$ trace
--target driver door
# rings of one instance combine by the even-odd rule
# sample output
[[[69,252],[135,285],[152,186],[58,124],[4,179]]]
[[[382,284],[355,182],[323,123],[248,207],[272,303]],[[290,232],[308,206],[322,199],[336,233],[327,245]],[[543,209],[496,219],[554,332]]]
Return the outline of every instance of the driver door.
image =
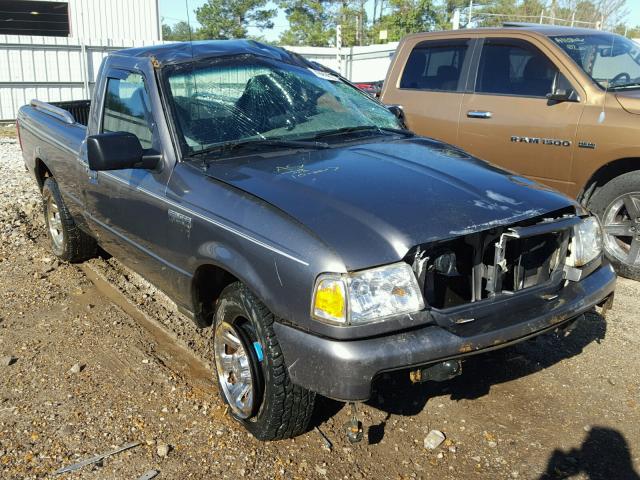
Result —
[[[88,217],[96,224],[100,243],[106,250],[122,259],[129,266],[162,288],[170,276],[165,274],[172,266],[165,260],[169,254],[167,240],[168,208],[163,199],[170,169],[159,167],[154,170],[136,169],[90,172],[85,202]],[[139,139],[143,149],[162,150],[145,78],[141,71],[112,68],[106,75],[99,133],[122,131],[133,133]]]
[[[478,157],[566,192],[570,191],[570,178],[575,147],[576,129],[584,107],[583,101],[569,102],[555,102],[547,100],[546,94],[551,92],[553,84],[559,78],[566,82],[568,75],[542,48],[525,39],[517,38],[489,37],[484,39],[477,64],[473,92],[464,96],[460,113],[459,145]]]

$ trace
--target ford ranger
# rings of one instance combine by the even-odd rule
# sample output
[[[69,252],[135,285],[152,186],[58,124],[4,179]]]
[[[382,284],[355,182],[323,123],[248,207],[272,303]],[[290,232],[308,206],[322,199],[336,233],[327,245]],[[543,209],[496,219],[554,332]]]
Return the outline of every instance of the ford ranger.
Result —
[[[79,262],[94,255],[98,244],[167,293],[184,313],[202,327],[212,326],[214,365],[220,392],[234,417],[259,439],[281,439],[305,432],[317,394],[352,403],[369,399],[374,378],[387,371],[407,370],[414,381],[443,380],[459,374],[462,358],[519,342],[536,335],[569,326],[585,312],[612,298],[616,276],[603,256],[600,222],[570,198],[525,178],[504,171],[440,141],[419,137],[404,129],[400,110],[386,107],[328,69],[279,48],[243,40],[196,42],[129,49],[109,54],[101,66],[91,102],[54,105],[35,100],[20,109],[18,123],[24,162],[42,191],[45,221],[53,252],[64,261]]]

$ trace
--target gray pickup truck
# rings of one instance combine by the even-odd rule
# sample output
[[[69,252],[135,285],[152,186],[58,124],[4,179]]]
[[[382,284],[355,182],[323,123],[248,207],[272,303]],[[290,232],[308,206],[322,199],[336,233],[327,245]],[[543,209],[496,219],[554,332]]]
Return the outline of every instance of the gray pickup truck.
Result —
[[[369,399],[373,380],[385,371],[407,370],[413,381],[443,380],[459,374],[463,358],[518,342],[542,333],[571,325],[583,313],[612,299],[616,277],[612,267],[603,259],[601,226],[581,206],[560,193],[481,161],[448,144],[415,135],[404,129],[400,110],[385,107],[331,71],[284,50],[250,41],[176,43],[110,53],[101,66],[91,103],[46,104],[35,100],[19,110],[18,125],[24,160],[42,191],[47,229],[55,255],[73,263],[93,256],[99,245],[163,290],[201,327],[212,326],[216,379],[234,417],[259,439],[289,438],[306,430],[317,394],[353,403]]]

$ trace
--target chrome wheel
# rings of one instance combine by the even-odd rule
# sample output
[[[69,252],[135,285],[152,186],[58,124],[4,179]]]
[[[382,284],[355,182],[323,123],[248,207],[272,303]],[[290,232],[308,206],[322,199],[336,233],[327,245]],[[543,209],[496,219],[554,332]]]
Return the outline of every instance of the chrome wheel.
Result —
[[[603,227],[604,231],[605,247],[608,253],[620,261],[628,265],[640,265],[640,192],[633,192],[622,195],[613,201],[607,208],[603,216]]]
[[[58,206],[51,195],[47,200],[47,222],[51,239],[54,245],[55,249],[59,250],[62,249],[64,240],[64,234],[62,222]]]
[[[214,355],[219,382],[226,400],[234,412],[239,418],[245,419],[252,415],[254,404],[254,387],[255,381],[250,363],[251,359],[241,338],[234,326],[226,322],[221,322],[216,328],[214,340]]]

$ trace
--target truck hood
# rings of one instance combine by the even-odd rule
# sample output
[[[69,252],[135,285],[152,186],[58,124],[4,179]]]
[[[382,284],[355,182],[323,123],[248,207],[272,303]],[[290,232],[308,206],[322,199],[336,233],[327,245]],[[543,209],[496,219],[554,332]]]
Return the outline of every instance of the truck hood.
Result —
[[[633,90],[635,91],[622,92],[616,93],[615,96],[617,100],[623,108],[626,111],[633,114],[640,115],[640,90]]]
[[[572,205],[572,201],[565,196],[520,176],[506,172],[446,144],[422,138],[414,138],[397,141],[382,139],[369,143],[328,149],[293,153],[273,152],[209,162],[207,175],[258,197],[282,210],[312,231],[341,257],[347,269],[352,270],[396,261],[403,258],[412,246],[432,241],[449,238],[523,220]]]

